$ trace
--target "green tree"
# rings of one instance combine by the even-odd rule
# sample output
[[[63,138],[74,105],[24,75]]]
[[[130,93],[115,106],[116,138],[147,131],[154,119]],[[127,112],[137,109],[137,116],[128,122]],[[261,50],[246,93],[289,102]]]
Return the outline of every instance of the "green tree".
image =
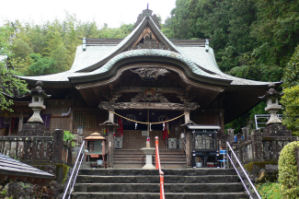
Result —
[[[11,46],[10,44],[13,31],[12,27],[7,24],[2,27],[0,27],[0,109],[1,111],[6,110],[12,111],[11,106],[13,105],[13,101],[12,98],[18,96],[20,96],[27,92],[28,92],[27,87],[25,82],[17,78],[15,73],[12,69],[8,69],[7,67],[8,63],[6,58],[7,58],[12,54],[11,50]]]
[[[299,45],[298,45],[295,50],[295,51],[289,61],[285,69],[285,70],[283,78],[283,87],[285,88],[297,85],[299,84]]]
[[[50,74],[56,72],[54,71],[53,70],[55,62],[54,60],[48,57],[42,57],[40,54],[34,53],[30,55],[30,57],[32,61],[32,63],[28,68],[25,74],[28,75],[35,75]]]
[[[0,109],[1,111],[5,110],[12,111],[11,107],[13,104],[13,98],[21,96],[27,92],[28,92],[27,86],[25,82],[22,80],[18,79],[15,75],[16,75],[14,71],[10,69],[7,69],[3,62],[0,62]]]
[[[283,113],[284,115],[283,124],[285,124],[291,131],[292,129],[293,135],[299,136],[299,44],[289,61],[286,67],[283,78],[283,85],[284,89],[283,90],[284,95],[281,100],[282,105],[284,105],[284,109]]]
[[[293,134],[299,136],[299,84],[297,85],[292,87],[286,88],[283,90],[284,94],[282,97],[281,102],[284,106],[285,108],[283,113],[284,115],[283,124],[284,124],[291,130]]]

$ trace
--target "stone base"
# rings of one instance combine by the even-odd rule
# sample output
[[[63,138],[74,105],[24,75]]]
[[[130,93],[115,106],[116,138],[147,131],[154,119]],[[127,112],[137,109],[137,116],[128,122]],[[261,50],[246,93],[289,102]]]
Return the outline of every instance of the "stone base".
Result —
[[[142,169],[146,169],[151,170],[156,169],[155,166],[154,166],[151,164],[147,164],[143,166]]]
[[[44,124],[40,123],[35,123],[37,122],[32,123],[28,123],[28,122],[24,124],[23,127],[22,132],[21,130],[21,135],[26,136],[44,136],[46,134],[46,130],[45,129]]]
[[[292,136],[292,132],[285,127],[284,125],[280,124],[270,124],[268,125],[263,129],[263,133],[267,135],[286,136]]]

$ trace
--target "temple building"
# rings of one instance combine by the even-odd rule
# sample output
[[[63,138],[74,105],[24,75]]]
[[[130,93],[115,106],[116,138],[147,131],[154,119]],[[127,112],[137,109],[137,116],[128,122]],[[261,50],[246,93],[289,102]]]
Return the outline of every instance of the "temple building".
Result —
[[[41,112],[45,128],[51,132],[55,129],[69,130],[75,134],[86,136],[96,131],[108,137],[109,146],[116,150],[137,149],[144,147],[146,138],[150,137],[153,144],[154,136],[159,136],[161,140],[161,149],[185,150],[188,157],[192,149],[189,141],[181,142],[188,137],[185,131],[202,130],[216,130],[218,135],[224,133],[224,124],[239,116],[249,110],[261,100],[257,97],[264,95],[270,83],[239,78],[223,73],[217,65],[213,49],[209,45],[208,40],[173,40],[168,38],[161,32],[158,20],[151,10],[147,9],[139,15],[133,31],[125,39],[93,39],[83,38],[82,45],[77,47],[74,62],[68,71],[55,74],[38,76],[21,76],[32,87],[38,80],[43,83],[43,90],[52,97],[45,100],[46,109]],[[0,135],[16,135],[23,129],[23,124],[32,114],[32,110],[28,107],[29,99],[15,100],[14,113],[0,113]],[[110,149],[107,153],[113,154]]]

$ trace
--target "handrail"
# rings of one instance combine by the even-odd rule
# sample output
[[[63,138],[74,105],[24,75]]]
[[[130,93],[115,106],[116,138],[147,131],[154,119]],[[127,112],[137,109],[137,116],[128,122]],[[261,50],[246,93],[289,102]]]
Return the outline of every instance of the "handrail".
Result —
[[[78,174],[78,173],[80,169],[81,164],[84,158],[84,150],[85,140],[83,140],[76,158],[75,164],[74,164],[71,175],[68,180],[68,182],[63,195],[62,199],[69,199],[73,190],[74,185],[75,185]]]
[[[165,199],[164,186],[164,174],[161,168],[160,158],[159,153],[159,139],[157,135],[155,138],[155,161],[156,169],[159,170],[160,182],[160,199]]]
[[[256,188],[250,179],[246,171],[242,165],[234,151],[229,143],[230,142],[226,142],[226,146],[227,145],[229,150],[227,151],[230,151],[232,155],[232,157],[227,152],[227,156],[240,179],[246,191],[250,198],[251,199],[261,199],[261,197],[258,192]],[[232,158],[234,158],[236,160],[237,164],[237,166],[241,168],[241,170],[243,173],[245,177],[245,179],[243,179],[234,162]],[[247,186],[244,180],[247,180],[248,184],[249,182],[250,187]],[[251,190],[250,188],[251,186]]]

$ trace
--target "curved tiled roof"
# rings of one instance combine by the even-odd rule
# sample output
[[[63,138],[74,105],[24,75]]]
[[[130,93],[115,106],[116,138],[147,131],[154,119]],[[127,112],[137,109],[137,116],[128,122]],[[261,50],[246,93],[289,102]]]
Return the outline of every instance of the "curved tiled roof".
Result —
[[[98,43],[96,39],[92,40],[93,44],[87,45],[81,45],[77,47],[76,54],[73,64],[70,70],[60,73],[48,75],[36,76],[23,76],[20,78],[33,81],[39,80],[47,82],[71,82],[69,80],[82,78],[90,76],[99,75],[107,72],[113,68],[116,63],[123,59],[131,57],[151,57],[155,56],[168,58],[177,60],[184,63],[192,72],[194,76],[199,78],[203,77],[215,80],[230,82],[231,85],[268,85],[268,82],[262,82],[244,79],[231,76],[224,73],[220,70],[216,62],[214,53],[212,48],[206,45],[196,43],[180,41],[175,44],[164,35],[154,21],[151,16],[145,16],[132,32],[125,38],[121,41],[117,40],[102,40]],[[127,50],[129,45],[136,41],[136,40],[145,26],[149,26],[153,32],[159,39],[162,42],[168,46],[170,50],[150,49]]]

